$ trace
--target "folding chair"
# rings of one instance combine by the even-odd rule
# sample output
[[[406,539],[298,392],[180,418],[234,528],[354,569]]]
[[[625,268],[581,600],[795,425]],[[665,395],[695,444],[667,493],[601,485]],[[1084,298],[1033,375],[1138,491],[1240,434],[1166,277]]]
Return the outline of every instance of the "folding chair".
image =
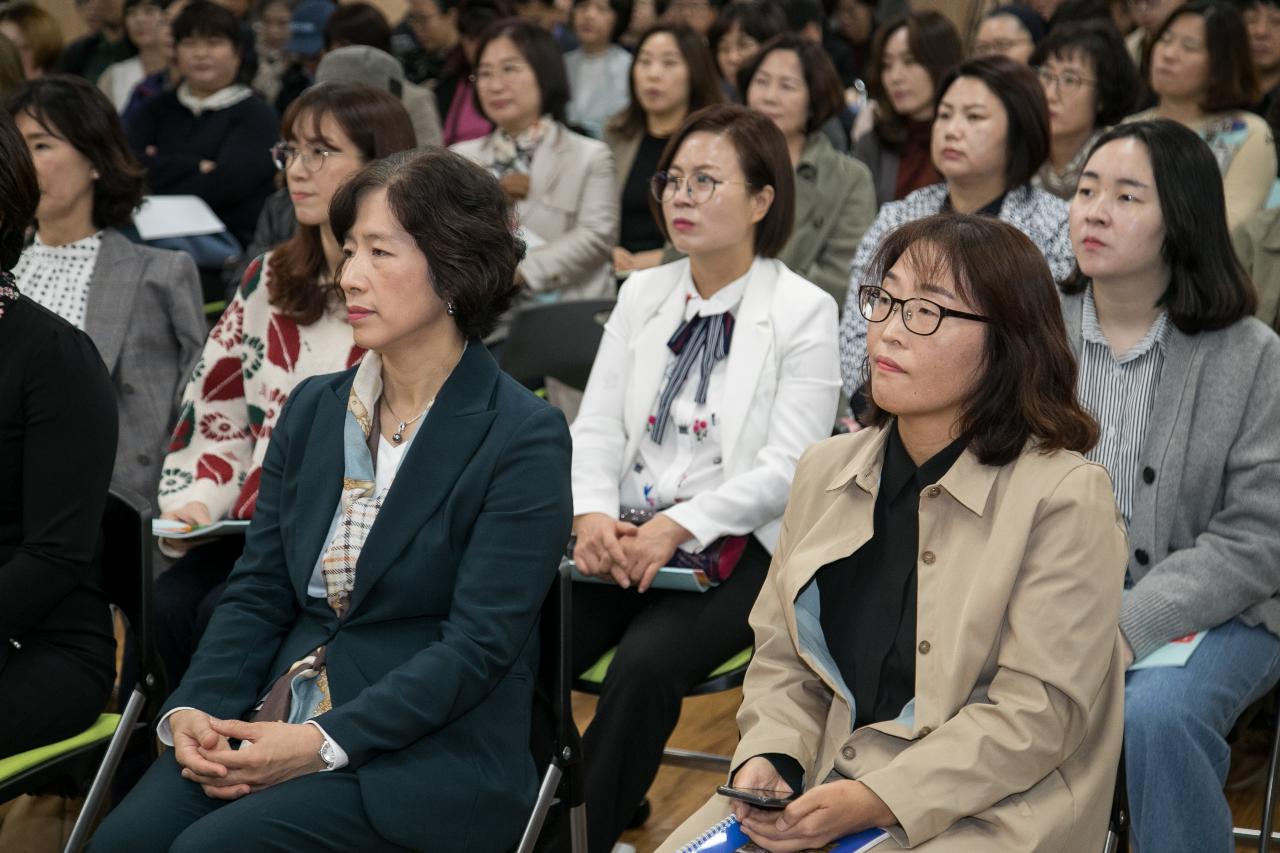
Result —
[[[122,488],[113,488],[108,496],[102,524],[104,586],[109,600],[125,617],[132,636],[134,655],[127,655],[122,672],[137,674],[133,680],[120,679],[120,697],[124,696],[126,684],[133,684],[122,712],[102,714],[92,727],[69,739],[0,760],[0,803],[22,794],[42,791],[70,776],[79,777],[106,745],[104,753],[64,850],[68,853],[77,853],[85,845],[92,823],[102,806],[120,759],[149,699],[159,683],[153,661],[149,609],[152,574],[151,508],[146,500]]]
[[[1129,853],[1129,825],[1130,819],[1127,798],[1127,788],[1123,742],[1118,763],[1113,799],[1104,846],[1104,853]]]
[[[535,760],[542,761],[546,757],[538,752],[548,752],[549,759],[534,808],[516,852],[532,853],[548,815],[558,796],[569,821],[572,853],[587,853],[587,830],[580,736],[573,719],[571,699],[571,623],[572,584],[568,561],[561,563],[557,579],[544,604],[541,616],[541,643],[538,698],[549,710],[553,729],[551,742],[546,749],[535,748]]]
[[[1280,688],[1272,692],[1277,701],[1274,720],[1263,802],[1263,809],[1260,829],[1233,828],[1233,837],[1238,842],[1248,842],[1256,844],[1260,853],[1269,853],[1274,842],[1280,842],[1280,833],[1272,833],[1277,781],[1277,771],[1280,766]]]
[[[503,370],[522,383],[541,382],[544,377],[552,377],[575,389],[584,390],[603,332],[603,326],[616,302],[611,299],[573,300],[527,306],[514,315],[508,336],[499,353],[499,363]]]

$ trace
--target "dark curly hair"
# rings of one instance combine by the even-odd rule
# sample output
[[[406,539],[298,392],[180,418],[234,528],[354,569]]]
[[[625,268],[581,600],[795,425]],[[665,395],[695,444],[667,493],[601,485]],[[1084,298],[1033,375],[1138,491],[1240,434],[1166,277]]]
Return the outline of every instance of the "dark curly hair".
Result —
[[[1108,21],[1069,22],[1054,28],[1038,45],[1030,60],[1031,65],[1038,66],[1050,59],[1066,60],[1083,57],[1092,64],[1096,90],[1096,128],[1109,127],[1118,123],[1133,111],[1141,85],[1137,70],[1118,30]]]
[[[25,113],[51,135],[64,140],[90,161],[98,176],[93,185],[93,221],[97,229],[127,225],[145,193],[145,173],[128,146],[116,109],[98,88],[82,78],[65,75],[53,75],[29,81],[11,95],[5,109],[12,118]]]
[[[24,248],[26,231],[35,214],[40,195],[34,166],[26,144],[8,113],[0,113],[0,272],[9,272],[17,263]]]
[[[330,208],[330,223],[339,241],[344,243],[355,222],[359,201],[369,192],[385,188],[387,203],[400,226],[411,235],[428,262],[430,284],[439,298],[453,307],[453,318],[466,340],[480,340],[492,332],[519,289],[515,282],[516,267],[524,257],[525,245],[515,234],[515,210],[495,178],[479,166],[449,150],[434,148],[420,152],[404,152],[370,163],[348,180],[336,194]]]

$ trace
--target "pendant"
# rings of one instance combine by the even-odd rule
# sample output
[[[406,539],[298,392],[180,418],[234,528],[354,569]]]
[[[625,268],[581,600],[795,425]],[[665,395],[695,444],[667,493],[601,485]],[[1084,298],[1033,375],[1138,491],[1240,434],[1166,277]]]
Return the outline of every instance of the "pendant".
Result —
[[[403,436],[402,434],[406,427],[406,422],[401,421],[392,437],[393,442],[399,444],[402,440]]]

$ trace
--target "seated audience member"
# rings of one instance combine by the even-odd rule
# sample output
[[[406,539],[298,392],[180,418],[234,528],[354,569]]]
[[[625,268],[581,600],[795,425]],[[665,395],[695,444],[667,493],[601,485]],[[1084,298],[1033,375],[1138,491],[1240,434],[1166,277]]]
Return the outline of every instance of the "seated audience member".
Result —
[[[262,0],[254,26],[258,67],[252,82],[253,88],[269,103],[274,103],[280,92],[284,72],[287,66],[287,54],[285,49],[290,36],[291,8],[289,0]]]
[[[23,250],[25,234],[41,200],[37,176],[23,139],[7,112],[0,111],[0,364],[0,530],[0,658],[0,759],[70,737],[89,727],[106,707],[114,677],[115,646],[106,598],[101,591],[102,567],[95,554],[115,453],[117,421],[110,377],[89,337],[19,292],[11,272]]]
[[[127,103],[121,113],[121,121],[127,132],[130,125],[145,103],[157,95],[169,90],[179,78],[180,72],[177,66],[172,34],[172,23],[186,6],[189,0],[168,0],[168,4],[165,8],[165,24],[167,37],[165,43],[165,50],[168,60],[166,65],[157,71],[146,76],[134,86]]]
[[[137,50],[137,55],[108,66],[98,79],[98,86],[110,99],[118,112],[123,112],[135,87],[146,77],[167,68],[171,58],[170,37],[165,12],[169,0],[125,0],[124,24],[127,35]]]
[[[876,215],[875,193],[867,166],[836,151],[819,128],[844,105],[842,91],[834,66],[819,45],[795,35],[783,35],[765,43],[758,56],[743,69],[741,77],[748,107],[768,117],[783,133],[795,174],[795,222],[791,237],[777,259],[807,280],[828,291],[838,302],[843,300],[848,287],[848,269],[861,240]]]
[[[579,44],[569,24],[570,3],[559,0],[514,0],[516,11],[519,17],[532,23],[551,34],[561,52],[565,53],[578,48]]]
[[[327,19],[323,27],[324,53],[350,45],[368,45],[389,53],[391,48],[391,27],[383,13],[372,5],[362,2],[340,4]]]
[[[834,7],[834,36],[841,39],[850,52],[853,62],[850,76],[842,77],[842,83],[847,87],[853,86],[856,81],[864,76],[872,38],[875,30],[876,0],[836,0]]]
[[[939,81],[963,60],[963,47],[956,29],[946,17],[936,11],[923,11],[892,19],[884,25],[873,39],[868,70],[867,90],[871,100],[865,112],[874,112],[874,122],[853,144],[852,154],[867,165],[872,173],[878,205],[902,199],[915,190],[937,183],[942,178],[932,160],[930,141]]]
[[[972,48],[972,57],[977,58],[996,56],[1003,56],[1016,62],[1027,63],[1044,35],[1044,20],[1030,7],[1010,4],[997,7],[984,18],[977,32]]]
[[[1180,122],[1200,135],[1213,151],[1223,177],[1229,226],[1235,226],[1262,209],[1277,175],[1277,157],[1272,132],[1262,118],[1248,111],[1258,97],[1256,77],[1249,56],[1247,35],[1239,11],[1226,4],[1196,0],[1178,7],[1159,32],[1151,52],[1149,83],[1158,100],[1156,107],[1130,117],[1131,122],[1162,117]]]
[[[787,17],[789,32],[822,47],[832,61],[841,79],[851,78],[852,73],[853,54],[843,41],[830,30],[829,23],[831,17],[826,0],[788,0],[780,5]],[[845,143],[836,147],[848,151],[848,130],[844,132]]]
[[[1144,80],[1147,76],[1149,56],[1157,35],[1172,13],[1183,4],[1184,0],[1126,0],[1125,6],[1134,26],[1126,38],[1126,45],[1135,64],[1139,68]],[[1117,28],[1126,33],[1126,28],[1117,23]]]
[[[1240,4],[1249,39],[1250,53],[1259,86],[1260,99],[1251,110],[1265,117],[1273,104],[1280,89],[1280,0],[1245,0]]]
[[[651,205],[651,180],[670,137],[691,113],[724,100],[710,52],[696,33],[684,26],[658,24],[641,37],[630,73],[630,101],[626,109],[608,124],[604,138],[611,150],[616,170],[615,198],[620,199],[620,226],[617,246],[613,249],[613,266],[616,273],[627,273],[661,264],[666,230],[655,220]]]
[[[495,128],[489,136],[455,145],[452,149],[489,170],[514,204],[524,238],[530,246],[515,275],[521,291],[514,304],[612,296],[616,288],[609,269],[609,255],[618,232],[618,203],[614,191],[616,181],[611,154],[605,144],[572,132],[564,124],[569,93],[562,55],[550,33],[530,21],[513,19],[492,27],[477,46],[476,95],[478,106]]]
[[[4,98],[24,84],[27,80],[22,64],[21,57],[17,49],[7,37],[0,33],[0,99]]]
[[[723,8],[709,34],[709,45],[720,75],[720,82],[727,95],[741,102],[744,96],[738,91],[739,72],[758,52],[762,43],[790,29],[785,14],[775,0],[742,0],[730,3]]]
[[[637,46],[641,36],[657,23],[658,17],[655,0],[633,0],[630,26],[620,39],[620,43],[627,49],[633,52]]]
[[[353,346],[351,325],[333,287],[342,258],[341,247],[330,226],[330,203],[343,182],[371,160],[414,148],[413,131],[403,107],[387,93],[359,85],[328,83],[312,87],[292,104],[281,125],[281,142],[273,149],[277,167],[284,173],[297,233],[251,263],[236,294],[210,334],[196,371],[182,396],[182,407],[165,461],[159,499],[160,516],[194,524],[253,518],[270,438],[294,387],[309,377],[348,369],[362,353]],[[216,598],[244,543],[229,536],[193,546],[191,540],[161,540],[164,549],[182,557],[156,581],[155,640],[172,684],[176,685],[191,658]]]
[[[673,136],[653,180],[656,213],[684,260],[635,274],[622,289],[598,352],[573,434],[574,558],[579,570],[614,583],[575,585],[573,671],[583,672],[610,648],[618,648],[583,740],[589,850],[608,850],[641,806],[687,691],[752,641],[746,618],[767,572],[795,462],[807,446],[829,435],[837,404],[836,302],[776,259],[789,236],[794,210],[793,170],[781,132],[765,117],[739,106],[715,105],[693,114]],[[721,583],[700,595],[649,588],[660,566],[698,566]]]
[[[725,0],[658,0],[655,4],[659,9],[659,14],[663,23],[675,26],[686,26],[692,30],[705,42],[717,19],[720,8],[725,4]]]
[[[1280,332],[1280,208],[1273,208],[1261,212],[1232,230],[1232,241],[1239,261],[1256,288],[1258,303],[1255,314],[1263,323]]]
[[[852,401],[865,372],[867,324],[857,302],[873,257],[886,235],[902,224],[941,212],[973,213],[997,217],[1019,229],[1043,252],[1054,280],[1064,280],[1072,271],[1073,257],[1067,226],[1067,203],[1029,184],[1050,153],[1049,118],[1043,88],[1032,69],[1001,56],[968,61],[948,74],[942,81],[932,133],[932,155],[945,181],[914,192],[901,201],[886,204],[863,239],[851,267],[850,284],[841,323],[840,353],[845,392]]]
[[[85,0],[74,5],[88,31],[86,35],[68,44],[60,55],[55,67],[55,71],[81,76],[95,83],[103,71],[113,63],[126,59],[135,53],[125,31],[123,17],[124,0]]]
[[[8,37],[19,51],[27,79],[33,79],[53,72],[63,48],[63,38],[61,28],[56,18],[30,0],[12,0],[0,4],[0,34]]]
[[[715,796],[659,849],[667,851],[732,811],[755,843],[773,852],[819,849],[844,835],[872,827],[888,829],[891,849],[1089,853],[1103,849],[1122,738],[1123,668],[1117,625],[1126,540],[1105,469],[1080,457],[1096,442],[1099,428],[1075,398],[1076,375],[1049,269],[1037,247],[1016,228],[988,217],[944,214],[907,224],[886,237],[856,304],[870,324],[869,429],[821,442],[798,465],[770,575],[751,614],[756,651],[745,678],[731,785],[799,795],[780,813]]]
[[[405,18],[392,32],[392,52],[404,67],[407,78],[414,83],[422,84],[439,80],[453,51],[458,46],[457,0],[408,0]]]
[[[1108,21],[1066,24],[1056,28],[1041,42],[1032,58],[1044,89],[1050,116],[1050,155],[1033,179],[1032,185],[1068,201],[1073,197],[1077,180],[1085,158],[1099,135],[1130,113],[1140,86],[1136,71],[1119,34]]]
[[[1225,738],[1240,711],[1265,694],[1280,677],[1280,540],[1275,536],[1280,523],[1280,446],[1274,432],[1280,413],[1280,337],[1252,317],[1256,297],[1230,246],[1221,187],[1210,150],[1178,123],[1159,121],[1122,125],[1102,136],[1085,165],[1071,211],[1071,235],[1080,271],[1064,288],[1063,309],[1070,340],[1080,365],[1079,399],[1099,420],[1101,439],[1089,456],[1107,467],[1115,486],[1116,504],[1128,523],[1130,553],[1120,620],[1126,667],[1174,639],[1200,630],[1207,633],[1185,666],[1131,671],[1126,678],[1124,750],[1135,846],[1140,850],[1234,851],[1231,813],[1222,791],[1231,754]]]
[[[459,40],[441,78],[435,84],[439,112],[443,117],[443,144],[447,146],[483,137],[492,132],[493,126],[480,111],[475,94],[474,73],[478,45],[488,29],[496,22],[514,17],[514,9],[509,0],[460,0],[457,7]]]
[[[632,55],[616,42],[630,24],[631,0],[576,0],[572,10],[572,20],[579,47],[565,54],[564,58],[571,95],[567,112],[569,124],[598,139],[602,137],[605,124],[628,104],[628,84]]]
[[[182,83],[174,90],[158,95],[146,102],[128,128],[129,142],[147,170],[147,184],[157,194],[196,194],[208,204],[242,246],[247,244],[264,201],[273,189],[273,174],[269,150],[276,137],[277,120],[271,108],[248,86],[238,82],[241,30],[229,11],[207,0],[193,0],[173,21],[173,37]]]
[[[258,509],[241,558],[187,675],[163,710],[158,734],[172,744],[97,831],[91,851],[299,849],[341,851],[496,851],[514,848],[536,798],[538,778],[528,740],[538,657],[538,617],[570,532],[570,438],[562,415],[500,371],[481,341],[507,307],[522,246],[511,230],[514,212],[495,180],[457,154],[435,149],[373,162],[346,183],[334,201],[332,222],[345,251],[340,282],[357,343],[369,350],[356,369],[308,381],[293,393],[264,463]]]
[[[441,127],[434,96],[430,89],[409,82],[405,77],[403,69],[391,54],[372,46],[353,45],[337,48],[326,53],[316,70],[316,83],[342,82],[363,84],[386,90],[402,102],[412,121],[418,147],[439,146],[442,141]]]
[[[145,179],[127,144],[112,104],[88,82],[65,74],[30,81],[7,101],[6,110],[26,141],[40,181],[41,195],[34,238],[13,271],[24,298],[37,302],[89,334],[111,374],[116,393],[120,426],[113,480],[155,504],[164,453],[182,387],[199,353],[207,329],[201,307],[201,286],[196,268],[188,254],[134,244],[116,229],[131,226],[132,214],[142,199]]]
[[[282,74],[279,93],[273,103],[278,114],[283,115],[292,101],[314,82],[315,71],[324,53],[324,29],[329,17],[338,8],[332,0],[303,0],[293,8],[290,26],[290,37],[284,49],[291,59]]]

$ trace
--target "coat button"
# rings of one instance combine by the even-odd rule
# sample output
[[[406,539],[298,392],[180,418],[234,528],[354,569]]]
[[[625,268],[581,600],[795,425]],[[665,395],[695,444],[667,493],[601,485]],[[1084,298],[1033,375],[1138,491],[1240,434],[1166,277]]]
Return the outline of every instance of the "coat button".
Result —
[[[842,748],[841,753],[842,757],[847,760],[853,760],[856,756],[856,749],[851,746],[846,746]]]
[[[918,645],[918,650],[921,655],[926,655],[930,652],[931,648],[931,644],[926,640],[922,640]]]
[[[936,559],[935,554],[931,551],[924,551],[921,556],[922,562],[926,565],[930,565],[934,564]]]
[[[1138,563],[1144,566],[1149,563],[1149,554],[1143,549],[1135,549],[1134,555]]]
[[[146,466],[150,465],[152,460],[149,455],[145,454],[139,454],[137,458],[137,462],[141,465]]]
[[[123,393],[127,395],[131,395],[135,393],[135,387],[128,383],[124,383],[122,387]]]
[[[928,726],[924,726],[919,730],[918,735],[921,738],[925,737],[930,734],[934,730]]]
[[[1155,477],[1155,473],[1154,469],[1148,466],[1143,469],[1142,475],[1143,481],[1147,484],[1153,484]]]
[[[934,485],[929,487],[925,490],[925,495],[929,498],[936,498],[940,495],[941,491],[939,486]]]

